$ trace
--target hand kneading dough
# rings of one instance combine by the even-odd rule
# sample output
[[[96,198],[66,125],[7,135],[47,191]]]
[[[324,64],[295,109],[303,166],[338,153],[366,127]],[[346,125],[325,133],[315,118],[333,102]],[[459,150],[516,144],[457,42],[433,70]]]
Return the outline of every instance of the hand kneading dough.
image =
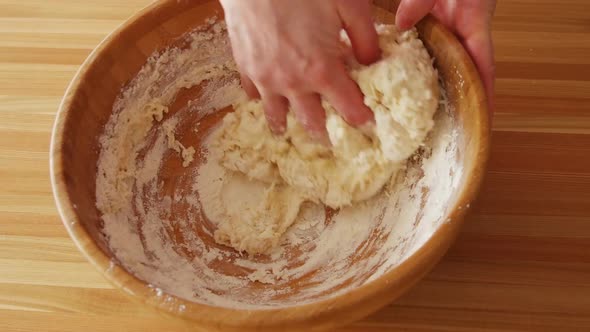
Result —
[[[264,182],[272,191],[273,195],[265,195],[268,202],[260,204],[260,208],[268,209],[274,205],[285,207],[295,204],[300,205],[303,200],[322,203],[333,208],[340,208],[369,198],[378,192],[403,164],[420,146],[433,126],[433,116],[438,107],[439,91],[437,72],[433,67],[431,58],[420,40],[416,31],[398,32],[394,26],[384,25],[378,27],[383,59],[370,66],[353,65],[350,73],[365,95],[365,104],[373,110],[377,124],[361,131],[348,125],[327,102],[322,102],[327,114],[327,129],[333,147],[327,148],[314,142],[296,121],[291,111],[288,116],[286,133],[281,137],[274,136],[268,128],[264,115],[262,104],[258,101],[247,101],[236,105],[235,112],[227,115],[212,138],[211,149],[216,150],[221,165],[227,169],[245,174],[250,180]],[[255,228],[242,227],[253,223],[242,219],[250,216],[234,215],[224,219],[232,220],[233,227],[223,220],[216,221],[221,225],[215,235],[216,240],[252,254],[266,252],[276,245],[285,228],[273,235],[276,239],[269,241],[268,232],[265,239],[258,239],[256,234],[261,232],[259,222]],[[281,220],[282,225],[291,224],[297,216],[292,213],[284,213],[281,208],[273,209],[282,216],[289,215],[290,220]],[[276,225],[267,225],[267,229],[276,229]]]

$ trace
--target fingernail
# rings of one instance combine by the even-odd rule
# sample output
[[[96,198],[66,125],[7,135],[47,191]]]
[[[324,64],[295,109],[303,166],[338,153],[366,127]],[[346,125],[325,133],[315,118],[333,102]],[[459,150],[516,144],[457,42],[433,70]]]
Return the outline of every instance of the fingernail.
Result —
[[[396,21],[396,25],[398,29],[398,30],[402,31],[402,32],[407,30],[411,28],[411,27],[409,24],[409,22],[403,19],[399,19],[397,20]]]
[[[311,136],[313,138],[312,139],[326,147],[330,147],[333,145],[332,144],[329,138],[327,131],[322,131],[324,132],[313,132]]]
[[[373,117],[371,120],[372,121],[368,121],[356,128],[364,134],[367,135],[369,135],[374,132],[374,130],[376,123]]]
[[[284,134],[286,130],[286,128],[283,124],[269,123],[269,127],[271,131],[274,135],[279,136]]]

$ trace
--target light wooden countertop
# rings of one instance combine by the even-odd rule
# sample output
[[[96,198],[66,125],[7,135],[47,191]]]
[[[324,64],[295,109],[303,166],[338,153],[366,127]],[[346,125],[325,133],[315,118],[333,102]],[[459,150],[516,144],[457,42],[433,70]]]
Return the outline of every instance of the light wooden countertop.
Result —
[[[532,331],[590,331],[590,12],[587,0],[499,0],[494,35],[497,45],[497,103],[490,168],[480,198],[459,239],[439,265],[404,297],[375,315],[341,331],[471,331],[475,330]],[[54,115],[66,86],[80,64],[101,39],[137,10],[147,4],[149,0],[0,0],[0,331],[77,331],[186,331],[182,327],[130,300],[104,280],[80,254],[62,226],[53,201],[49,178],[48,151]]]

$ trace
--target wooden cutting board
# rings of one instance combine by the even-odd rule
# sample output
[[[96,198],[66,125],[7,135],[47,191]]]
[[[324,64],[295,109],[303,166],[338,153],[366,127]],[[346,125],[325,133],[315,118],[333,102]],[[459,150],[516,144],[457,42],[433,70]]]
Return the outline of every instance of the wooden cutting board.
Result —
[[[459,239],[439,265],[417,286],[401,299],[378,313],[342,331],[471,331],[475,330],[532,331],[590,331],[590,14],[586,0],[499,0],[494,30],[497,47],[497,103],[490,168],[480,198]],[[120,292],[112,288],[79,253],[63,228],[54,206],[48,174],[48,152],[52,122],[64,89],[80,64],[101,39],[150,0],[0,0],[0,331],[109,331],[182,331],[186,329],[142,306],[130,301]]]

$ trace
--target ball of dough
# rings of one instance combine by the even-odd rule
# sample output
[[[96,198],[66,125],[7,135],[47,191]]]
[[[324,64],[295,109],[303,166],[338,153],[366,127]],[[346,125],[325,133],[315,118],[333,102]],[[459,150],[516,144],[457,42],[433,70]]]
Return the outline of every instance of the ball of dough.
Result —
[[[364,102],[374,112],[376,124],[362,130],[349,126],[327,102],[323,102],[327,117],[327,129],[332,146],[328,148],[313,141],[295,119],[293,112],[289,112],[286,133],[280,137],[274,136],[268,128],[260,101],[245,101],[235,106],[235,111],[225,117],[213,140],[213,148],[220,151],[220,163],[228,169],[246,174],[250,179],[281,185],[287,185],[297,190],[306,200],[323,203],[333,208],[338,208],[367,199],[376,194],[420,146],[433,126],[433,117],[438,107],[439,89],[437,73],[432,64],[432,60],[415,30],[400,32],[392,25],[383,25],[378,27],[383,58],[370,66],[353,65],[350,72],[365,96]]]

